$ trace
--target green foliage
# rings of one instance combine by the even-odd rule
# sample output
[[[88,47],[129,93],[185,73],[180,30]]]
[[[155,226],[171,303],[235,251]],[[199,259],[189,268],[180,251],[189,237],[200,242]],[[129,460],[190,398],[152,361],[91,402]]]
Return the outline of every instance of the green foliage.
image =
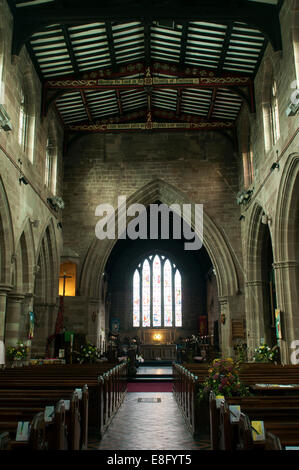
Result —
[[[18,344],[16,347],[10,346],[7,348],[7,355],[9,360],[18,360],[25,359],[27,355],[27,350],[26,346],[22,343],[18,343]]]
[[[278,357],[278,353],[277,349],[271,348],[268,345],[264,344],[254,350],[254,353],[253,358],[254,362],[262,362],[264,363],[273,362],[277,361]]]
[[[88,342],[83,346],[82,344],[78,359],[77,360],[81,363],[91,363],[96,362],[96,360],[100,358],[100,351],[96,348],[97,347],[89,342]]]
[[[234,349],[236,357],[236,361],[239,362],[246,362],[247,358],[247,344],[245,343],[239,342],[234,345]]]
[[[197,397],[199,401],[207,398],[212,390],[216,395],[223,395],[224,397],[241,396],[249,396],[249,389],[239,380],[239,364],[229,357],[225,359],[215,359],[208,371],[209,375],[201,386],[198,393]]]

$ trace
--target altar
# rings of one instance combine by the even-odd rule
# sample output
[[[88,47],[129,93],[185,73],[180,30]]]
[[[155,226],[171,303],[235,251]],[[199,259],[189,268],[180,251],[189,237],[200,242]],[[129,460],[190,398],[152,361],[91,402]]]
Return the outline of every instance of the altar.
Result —
[[[140,352],[143,357],[145,361],[160,360],[165,360],[172,361],[176,359],[175,329],[169,328],[163,328],[159,329],[153,328],[147,329],[140,329],[138,335],[140,339],[141,343],[140,348]]]

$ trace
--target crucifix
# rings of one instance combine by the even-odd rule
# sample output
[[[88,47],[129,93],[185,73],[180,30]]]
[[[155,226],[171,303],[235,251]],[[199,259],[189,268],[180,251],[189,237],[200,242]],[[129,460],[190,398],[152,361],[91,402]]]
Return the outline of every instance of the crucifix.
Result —
[[[72,276],[67,276],[65,271],[63,276],[60,276],[60,278],[63,278],[63,298],[65,295],[65,291],[66,279],[68,278],[72,278]]]

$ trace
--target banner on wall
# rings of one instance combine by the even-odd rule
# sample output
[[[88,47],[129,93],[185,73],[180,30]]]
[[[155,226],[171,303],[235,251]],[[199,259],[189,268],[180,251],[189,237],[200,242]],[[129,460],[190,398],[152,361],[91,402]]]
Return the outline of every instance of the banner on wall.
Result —
[[[29,330],[28,339],[33,339],[34,335],[34,321],[35,319],[34,312],[30,311],[29,314]]]
[[[116,318],[112,318],[111,321],[111,332],[117,334],[119,333],[120,329],[120,320]]]
[[[201,336],[206,336],[208,333],[208,317],[206,316],[199,316],[199,326],[198,324],[199,334]]]
[[[275,309],[275,320],[276,334],[276,338],[280,340],[282,339],[281,321],[281,311],[279,309]]]

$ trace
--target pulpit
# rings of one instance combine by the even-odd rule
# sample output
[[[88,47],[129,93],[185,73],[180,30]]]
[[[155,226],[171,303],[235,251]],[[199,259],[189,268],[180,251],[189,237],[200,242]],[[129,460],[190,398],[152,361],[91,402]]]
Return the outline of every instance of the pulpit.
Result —
[[[143,357],[145,361],[160,360],[165,360],[172,361],[176,359],[175,331],[174,329],[170,328],[163,328],[159,329],[153,328],[139,330],[139,336],[141,343],[140,352]]]

